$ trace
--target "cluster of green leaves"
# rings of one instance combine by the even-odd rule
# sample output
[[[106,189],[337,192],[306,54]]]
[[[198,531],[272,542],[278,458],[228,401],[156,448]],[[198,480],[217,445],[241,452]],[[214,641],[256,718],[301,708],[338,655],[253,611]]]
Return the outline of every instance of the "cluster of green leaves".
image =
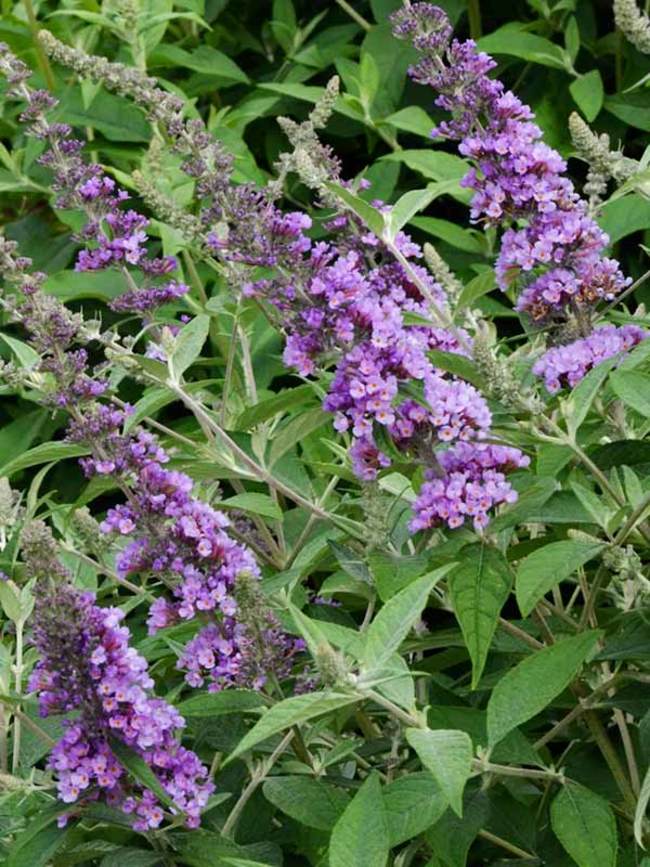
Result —
[[[520,499],[494,519],[483,539],[467,528],[413,542],[406,528],[418,479],[411,465],[397,463],[371,491],[362,491],[320,405],[325,380],[302,382],[286,374],[279,357],[282,338],[253,303],[237,298],[224,280],[194,258],[177,230],[152,213],[151,230],[164,254],[181,254],[194,318],[179,332],[168,367],[134,352],[138,381],[116,363],[113,384],[136,408],[130,424],[153,424],[178,467],[194,477],[200,494],[242,521],[263,567],[263,587],[287,629],[304,638],[313,669],[338,669],[334,686],[280,698],[253,691],[191,692],[174,669],[178,651],[193,633],[187,624],[145,637],[146,595],[115,584],[113,549],[89,550],[71,516],[85,505],[99,518],[115,496],[109,484],[85,481],[75,462],[84,449],[62,440],[66,418],[41,407],[34,392],[1,385],[0,474],[23,494],[20,516],[0,516],[0,568],[17,579],[0,585],[0,858],[11,867],[101,867],[313,865],[317,867],[462,867],[481,864],[562,867],[648,867],[646,809],[650,796],[650,632],[646,575],[650,532],[650,349],[643,343],[618,366],[600,365],[571,393],[549,401],[543,424],[493,403],[497,432],[532,455],[531,468],[514,476]],[[305,117],[335,72],[343,84],[325,137],[343,161],[346,177],[365,175],[373,187],[358,197],[338,188],[345,205],[388,243],[403,225],[420,241],[431,241],[463,284],[461,303],[490,319],[505,353],[536,341],[493,282],[494,233],[467,226],[466,161],[428,139],[436,114],[429,94],[406,80],[411,51],[391,37],[387,17],[400,0],[313,3],[306,0],[73,0],[2,2],[0,36],[60,98],[56,116],[88,136],[88,153],[137,197],[133,171],[155,179],[181,207],[192,202],[192,186],[135,106],[98,85],[51,66],[34,37],[40,25],[67,42],[148,71],[185,100],[236,158],[236,179],[265,184],[285,143],[275,116]],[[61,729],[57,719],[40,720],[25,681],[36,655],[28,644],[33,589],[22,579],[17,543],[21,525],[36,515],[48,518],[62,544],[61,557],[77,584],[124,608],[137,648],[148,659],[160,693],[177,705],[189,723],[184,739],[211,768],[218,789],[199,831],[171,828],[145,836],[133,833],[125,816],[97,804],[64,830],[57,827],[58,806],[43,759]],[[608,2],[531,0],[507,5],[494,0],[439,0],[455,24],[499,60],[498,73],[533,107],[548,142],[569,157],[568,114],[575,109],[644,166],[644,134],[650,130],[649,60],[614,30]],[[125,288],[116,272],[81,274],[72,269],[80,216],[56,209],[36,143],[26,137],[8,100],[0,122],[4,232],[47,274],[46,291],[127,334],[136,327],[104,306]],[[642,173],[603,204],[598,215],[629,275],[643,275],[650,218],[647,183]],[[11,323],[3,322],[0,355],[30,370],[35,355]],[[646,286],[640,283],[628,307],[612,310],[611,321],[645,323]],[[472,362],[438,353],[436,362],[480,386],[485,384]],[[116,744],[117,757],[140,783],[157,789],[147,766]],[[612,566],[612,549],[637,555],[641,568],[623,578]],[[309,191],[290,178],[287,201],[311,209]],[[368,203],[374,197],[397,204],[388,219]],[[525,353],[513,353],[518,375],[530,382]],[[310,603],[314,594],[338,600],[338,608]]]

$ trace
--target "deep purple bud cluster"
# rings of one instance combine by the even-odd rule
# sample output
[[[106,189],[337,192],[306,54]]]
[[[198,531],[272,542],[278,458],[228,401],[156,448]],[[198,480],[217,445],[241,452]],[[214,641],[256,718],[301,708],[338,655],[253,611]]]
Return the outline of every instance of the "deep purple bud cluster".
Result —
[[[0,43],[0,71],[10,82],[9,95],[27,102],[27,106],[21,114],[21,120],[29,124],[29,132],[49,146],[38,161],[53,172],[52,188],[57,194],[56,207],[81,209],[87,219],[78,239],[88,247],[80,250],[75,268],[80,271],[92,271],[113,267],[123,268],[128,275],[127,266],[137,266],[148,279],[162,277],[177,268],[176,258],[170,256],[159,258],[149,256],[146,248],[149,238],[146,232],[148,220],[132,209],[123,210],[122,206],[130,197],[97,164],[89,163],[82,157],[83,141],[73,138],[70,125],[49,122],[46,113],[57,105],[57,100],[46,91],[31,89],[26,83],[31,73],[25,65],[14,57],[4,43]],[[139,288],[130,277],[131,289],[114,302],[116,310],[147,313],[187,292],[189,287],[175,281],[161,285],[147,283]]]
[[[90,369],[87,349],[75,347],[85,339],[83,321],[79,314],[72,314],[58,299],[39,290],[46,275],[36,272],[30,272],[31,260],[16,255],[17,245],[0,236],[0,270],[8,285],[17,290],[15,295],[8,295],[3,299],[5,309],[9,311],[12,317],[20,322],[28,333],[29,341],[39,355],[38,369],[42,376],[44,402],[58,408],[79,407],[93,401],[106,391],[107,385],[102,373]]]
[[[592,369],[606,359],[626,352],[650,336],[649,332],[631,323],[618,328],[613,325],[608,324],[596,328],[588,337],[576,341],[568,345],[553,347],[537,360],[532,371],[538,376],[542,377],[549,392],[555,393],[564,387],[573,388]]]
[[[76,804],[102,799],[134,816],[133,829],[144,831],[158,827],[164,819],[164,810],[155,793],[130,779],[111,748],[112,739],[121,742],[138,754],[152,769],[165,792],[173,802],[172,814],[184,813],[188,827],[198,827],[201,813],[214,789],[206,768],[195,754],[181,745],[177,732],[186,725],[179,713],[168,703],[151,695],[153,684],[145,659],[131,647],[129,629],[120,624],[125,614],[118,608],[99,608],[92,593],[79,591],[67,582],[53,586],[41,581],[35,610],[34,641],[40,656],[30,678],[30,689],[37,692],[41,716],[78,711],[75,719],[66,723],[65,733],[50,753],[49,766],[56,774],[59,798],[65,803]]]

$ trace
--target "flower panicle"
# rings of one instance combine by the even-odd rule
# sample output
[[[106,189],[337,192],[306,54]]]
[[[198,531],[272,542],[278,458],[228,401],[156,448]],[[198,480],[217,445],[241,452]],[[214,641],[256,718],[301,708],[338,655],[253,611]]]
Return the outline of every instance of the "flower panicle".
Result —
[[[415,3],[392,15],[394,35],[411,42],[421,56],[411,73],[415,80],[432,87],[437,92],[436,105],[450,113],[451,119],[440,124],[435,133],[459,142],[459,152],[475,164],[462,183],[473,191],[471,219],[504,228],[495,269],[498,285],[503,291],[516,286],[519,290],[514,309],[541,324],[561,324],[577,317],[589,332],[595,306],[601,302],[613,302],[632,281],[621,272],[619,262],[602,254],[610,241],[590,214],[590,205],[579,196],[566,174],[566,164],[559,153],[544,143],[531,109],[489,74],[496,64],[489,56],[477,50],[475,42],[454,40],[445,13],[428,3]],[[630,162],[609,149],[609,140],[594,136],[576,116],[571,120],[574,140],[593,165],[587,190],[593,206],[603,192],[607,177],[625,178],[631,170]],[[579,342],[554,351],[534,368],[540,374],[548,372],[554,389],[565,372],[549,373],[555,358],[589,354],[589,349]],[[617,2],[619,13],[630,15],[635,3]],[[587,361],[573,369],[581,377],[590,366]],[[623,331],[616,339],[621,346],[629,339]]]
[[[11,53],[3,42],[0,46],[0,73],[8,79],[10,97],[27,103],[19,118],[27,125],[28,134],[44,141],[48,147],[38,161],[52,172],[52,188],[57,194],[57,207],[65,209],[73,208],[81,210],[87,218],[78,239],[84,246],[78,255],[75,267],[77,271],[93,271],[114,268],[121,270],[130,288],[113,303],[115,309],[147,314],[160,305],[176,299],[188,291],[188,287],[173,280],[164,285],[148,284],[166,276],[177,268],[176,259],[171,256],[155,257],[148,254],[147,219],[132,208],[123,208],[130,195],[105,174],[100,166],[86,161],[83,155],[84,141],[74,138],[70,125],[48,121],[48,112],[57,105],[57,100],[46,91],[33,89],[27,84],[29,69]],[[131,266],[139,268],[145,282],[143,287],[138,286],[128,270]]]

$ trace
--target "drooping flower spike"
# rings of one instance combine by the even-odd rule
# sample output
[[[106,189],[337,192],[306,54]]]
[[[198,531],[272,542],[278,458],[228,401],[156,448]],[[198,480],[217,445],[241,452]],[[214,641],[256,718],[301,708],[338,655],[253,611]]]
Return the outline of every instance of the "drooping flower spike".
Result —
[[[590,214],[588,203],[579,196],[566,174],[566,163],[557,152],[544,143],[532,111],[498,80],[489,77],[497,62],[479,50],[472,39],[461,42],[452,38],[452,30],[445,12],[429,3],[416,3],[393,13],[393,34],[412,43],[421,56],[409,72],[417,82],[431,86],[438,94],[434,103],[451,114],[432,133],[459,142],[459,152],[474,163],[462,183],[474,191],[471,208],[472,219],[505,228],[496,265],[497,282],[503,290],[516,285],[520,289],[514,309],[541,323],[577,318],[586,339],[550,350],[533,368],[554,392],[564,385],[575,385],[597,361],[628,347],[646,336],[638,329],[617,332],[613,325],[588,337],[592,309],[599,301],[612,301],[632,281],[623,275],[618,262],[603,255],[609,240]],[[627,171],[620,159],[614,172]]]
[[[179,734],[186,724],[182,716],[167,702],[155,696],[146,660],[130,645],[130,630],[121,624],[125,614],[119,609],[98,607],[93,593],[76,589],[54,556],[55,544],[45,524],[34,522],[23,531],[23,551],[29,572],[38,576],[32,638],[40,657],[30,677],[29,689],[36,692],[41,716],[66,715],[64,734],[53,748],[47,765],[56,774],[59,798],[65,803],[78,806],[101,799],[133,816],[133,829],[143,831],[156,828],[164,821],[165,809],[176,815],[183,813],[188,827],[198,827],[200,815],[214,789],[207,770],[194,753],[182,746]],[[156,794],[131,777],[111,748],[116,741],[127,747],[147,763],[173,805],[162,804]],[[59,824],[65,824],[71,814],[64,814]]]

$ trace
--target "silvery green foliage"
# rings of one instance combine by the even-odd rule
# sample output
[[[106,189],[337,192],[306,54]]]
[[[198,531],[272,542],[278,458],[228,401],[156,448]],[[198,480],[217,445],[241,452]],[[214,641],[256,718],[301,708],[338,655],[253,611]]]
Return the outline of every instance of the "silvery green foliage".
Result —
[[[643,74],[648,17],[636,3],[614,2],[611,16],[594,4],[531,2],[517,9],[489,3],[341,3],[132,0],[91,5],[5,4],[0,22],[3,230],[0,236],[0,861],[12,867],[150,865],[312,865],[316,867],[453,867],[514,864],[593,867],[646,867],[650,703],[647,699],[650,384],[645,242],[650,223],[645,145],[650,115]]]

